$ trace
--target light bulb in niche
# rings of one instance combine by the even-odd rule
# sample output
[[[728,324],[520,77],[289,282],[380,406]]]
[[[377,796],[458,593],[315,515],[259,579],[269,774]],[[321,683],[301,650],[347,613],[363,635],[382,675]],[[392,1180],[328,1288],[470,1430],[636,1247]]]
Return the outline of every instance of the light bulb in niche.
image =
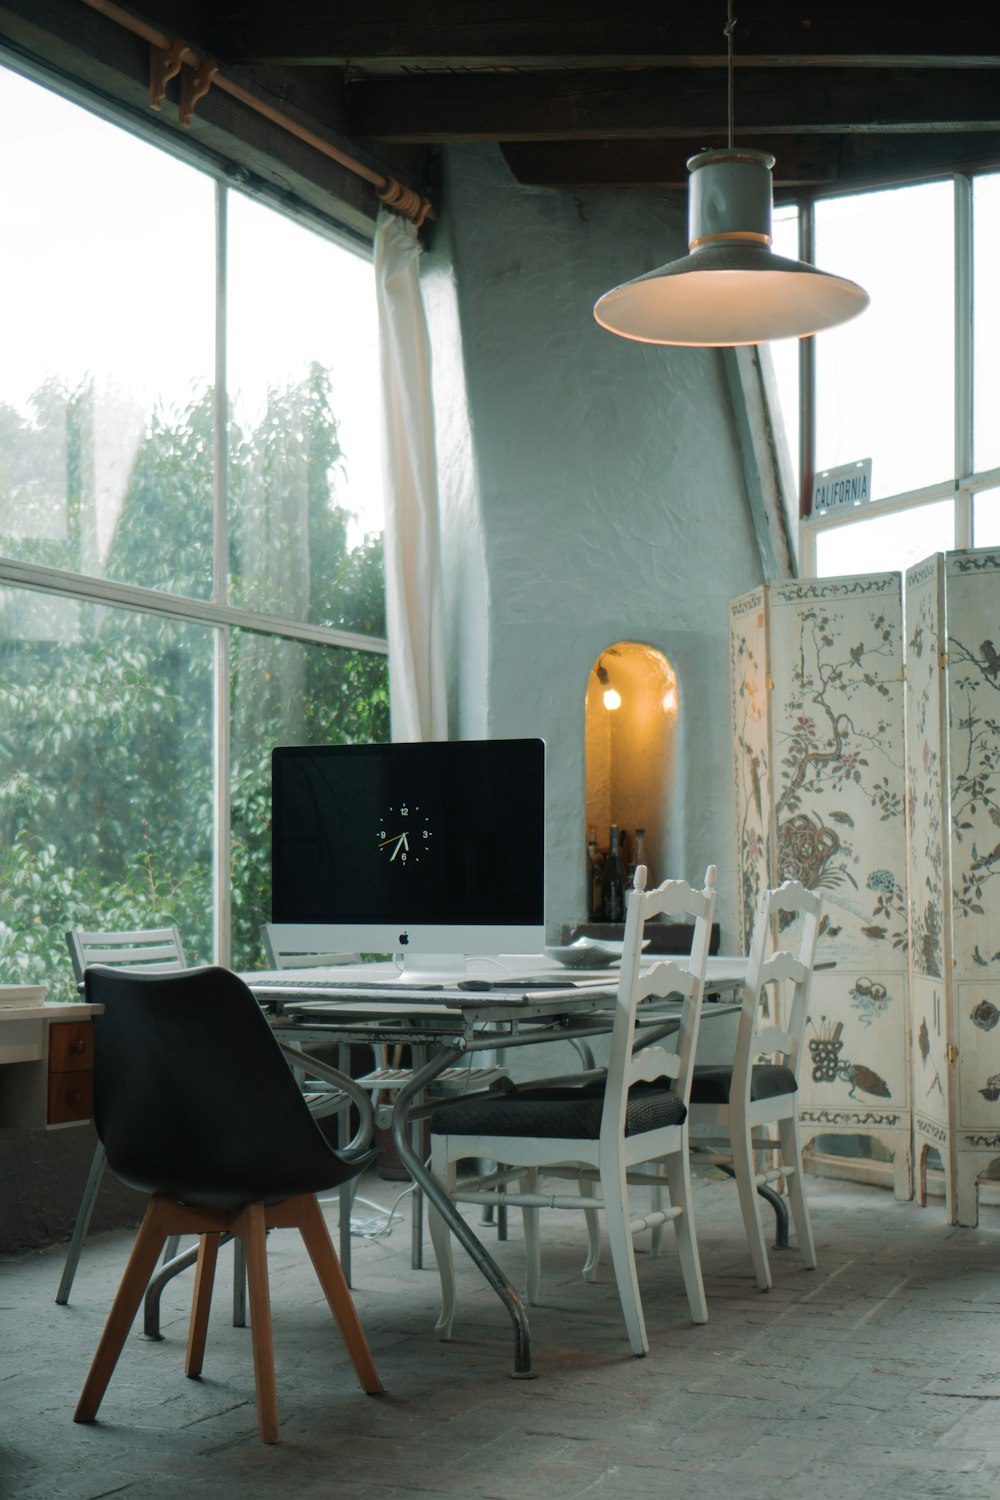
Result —
[[[620,693],[614,688],[610,686],[604,689],[603,696],[603,702],[606,709],[610,711],[618,710],[623,702]]]

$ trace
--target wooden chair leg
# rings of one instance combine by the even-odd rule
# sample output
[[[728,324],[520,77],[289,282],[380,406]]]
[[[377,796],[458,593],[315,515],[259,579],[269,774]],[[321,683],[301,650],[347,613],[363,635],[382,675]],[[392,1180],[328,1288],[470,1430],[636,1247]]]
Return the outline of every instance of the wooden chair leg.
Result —
[[[522,1214],[526,1261],[526,1292],[529,1305],[537,1305],[540,1298],[541,1266],[540,1231],[540,1210],[536,1207],[523,1207]],[[539,1190],[539,1171],[533,1167],[523,1170],[519,1183],[520,1191],[529,1194],[537,1194]]]
[[[384,1389],[377,1373],[367,1340],[350,1291],[316,1198],[308,1194],[296,1201],[298,1227],[331,1310],[337,1322],[361,1386],[369,1394],[380,1394]]]
[[[746,1238],[759,1291],[768,1291],[773,1284],[766,1247],[759,1198],[756,1188],[756,1161],[749,1128],[737,1121],[730,1121],[730,1136],[732,1159]]]
[[[233,1232],[241,1238],[245,1249],[259,1433],[263,1442],[272,1444],[279,1442],[279,1429],[266,1249],[266,1217],[264,1205],[259,1202],[250,1205],[233,1221]]]
[[[684,1285],[693,1323],[704,1324],[708,1318],[693,1209],[693,1195],[688,1144],[686,1138],[682,1149],[664,1159],[664,1168],[672,1207],[680,1208],[682,1212],[673,1220]]]
[[[209,1316],[221,1235],[216,1232],[201,1235],[197,1260],[185,1366],[185,1373],[190,1378],[197,1378],[202,1371]]]
[[[83,1423],[94,1420],[168,1233],[171,1206],[160,1199],[152,1198],[148,1205],[128,1262],[74,1414],[74,1421]]]
[[[588,1241],[587,1255],[582,1271],[582,1279],[587,1282],[596,1281],[600,1252],[600,1224],[598,1211],[584,1209]],[[594,1197],[595,1182],[591,1179],[581,1175],[579,1182],[579,1190],[582,1197]]]
[[[648,1353],[649,1347],[636,1270],[627,1183],[624,1174],[617,1170],[617,1163],[602,1161],[600,1174],[610,1252],[620,1301],[632,1353],[638,1357]]]
[[[441,1292],[441,1310],[435,1326],[436,1336],[442,1340],[451,1340],[456,1306],[456,1289],[451,1230],[434,1205],[428,1204],[428,1225],[438,1270]],[[453,1195],[456,1185],[456,1164],[447,1160],[447,1136],[432,1135],[432,1172],[445,1186],[449,1196]]]
[[[800,1138],[797,1118],[790,1117],[778,1122],[779,1137],[782,1143],[782,1161],[789,1169],[787,1189],[800,1255],[805,1266],[810,1269],[816,1268],[816,1253],[804,1183]]]

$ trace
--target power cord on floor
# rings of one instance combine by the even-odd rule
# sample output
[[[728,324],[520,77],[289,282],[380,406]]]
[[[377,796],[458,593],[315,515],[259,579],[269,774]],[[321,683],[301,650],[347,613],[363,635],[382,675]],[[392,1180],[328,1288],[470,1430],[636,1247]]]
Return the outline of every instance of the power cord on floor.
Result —
[[[388,1209],[379,1204],[360,1196],[355,1196],[352,1203],[350,1230],[352,1237],[373,1240],[390,1236],[396,1218],[402,1219],[402,1215],[398,1212],[398,1206],[404,1197],[413,1192],[415,1184],[411,1183],[402,1189]],[[357,1204],[374,1211],[370,1216],[357,1216],[353,1210]],[[321,1205],[336,1205],[339,1199],[319,1199]]]

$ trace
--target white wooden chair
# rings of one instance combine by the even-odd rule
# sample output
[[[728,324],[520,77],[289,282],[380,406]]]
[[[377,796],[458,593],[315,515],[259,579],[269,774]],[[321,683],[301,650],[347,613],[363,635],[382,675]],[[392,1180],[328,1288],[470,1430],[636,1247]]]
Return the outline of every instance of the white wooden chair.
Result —
[[[359,953],[326,951],[292,944],[280,938],[274,924],[264,923],[260,929],[261,941],[268,967],[273,970],[314,967],[327,967],[361,963],[361,957]]]
[[[77,982],[82,983],[85,969],[92,964],[134,968],[143,972],[174,972],[187,967],[180,933],[176,926],[155,929],[118,931],[94,931],[75,929],[67,932],[66,939]],[[104,1147],[98,1141],[76,1217],[56,1298],[57,1305],[67,1305],[84,1241],[87,1233],[106,1166]],[[166,1259],[176,1253],[177,1241],[168,1241]]]
[[[649,1350],[634,1261],[633,1234],[673,1220],[685,1289],[693,1322],[705,1323],[707,1315],[693,1215],[686,1118],[715,900],[715,867],[710,865],[702,892],[674,879],[647,893],[645,867],[639,866],[629,900],[607,1076],[573,1087],[533,1086],[497,1098],[458,1100],[439,1107],[432,1116],[432,1169],[455,1202],[489,1202],[513,1175],[520,1179],[520,1190],[506,1193],[506,1204],[523,1209],[529,1303],[537,1301],[540,1281],[539,1208],[580,1209],[596,1220],[596,1210],[605,1211],[615,1276],[631,1349],[638,1357]],[[640,959],[644,923],[661,914],[695,916],[691,958],[661,962],[642,973]],[[652,999],[675,994],[684,998],[678,1027],[667,1045],[655,1044],[635,1050],[637,1018]],[[455,1286],[450,1233],[432,1207],[428,1216],[442,1285],[442,1311],[437,1327],[440,1337],[450,1337],[455,1309]],[[458,1185],[456,1163],[470,1157],[502,1162],[493,1187],[480,1178],[470,1190]],[[629,1183],[669,1189],[670,1204],[633,1218],[629,1204]],[[571,1176],[580,1184],[580,1194],[551,1195],[539,1191],[541,1175]],[[584,1275],[594,1279],[596,1256],[590,1255]]]
[[[822,899],[798,882],[790,881],[762,895],[755,919],[733,1064],[695,1066],[691,1094],[690,1118],[693,1149],[710,1151],[712,1158],[732,1166],[758,1288],[768,1290],[772,1284],[757,1187],[784,1181],[801,1258],[808,1268],[816,1267],[815,1248],[804,1187],[797,1105],[798,1075],[804,1051],[812,974]],[[779,914],[789,914],[796,919],[796,952],[780,947]],[[766,988],[782,980],[790,986],[783,1009],[785,1024],[775,1024],[776,995],[765,996]],[[757,1168],[762,1153],[778,1152],[781,1165]],[[767,1135],[760,1134],[762,1127],[777,1126]]]

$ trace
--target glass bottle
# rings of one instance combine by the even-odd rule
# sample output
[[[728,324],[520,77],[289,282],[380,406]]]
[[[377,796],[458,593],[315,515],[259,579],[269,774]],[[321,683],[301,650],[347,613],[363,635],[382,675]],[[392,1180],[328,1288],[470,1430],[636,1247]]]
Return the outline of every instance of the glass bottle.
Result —
[[[619,833],[617,825],[611,825],[610,834],[610,848],[605,865],[603,884],[603,918],[606,923],[619,924],[624,921],[624,882],[619,843]]]
[[[637,827],[635,831],[635,842],[632,863],[633,871],[638,865],[647,863],[645,851],[645,828]],[[652,885],[647,866],[647,890]]]
[[[602,907],[602,858],[597,846],[597,833],[595,825],[588,825],[587,834],[587,915],[590,920],[600,920]]]

